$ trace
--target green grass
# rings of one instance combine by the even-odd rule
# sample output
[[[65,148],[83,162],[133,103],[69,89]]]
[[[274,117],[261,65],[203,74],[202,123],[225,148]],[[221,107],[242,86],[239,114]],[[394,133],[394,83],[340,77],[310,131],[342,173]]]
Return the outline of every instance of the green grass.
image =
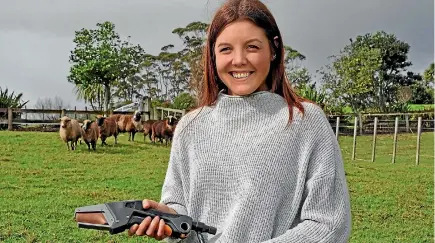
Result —
[[[120,138],[118,146],[98,147],[96,152],[88,152],[83,144],[77,151],[66,151],[66,145],[59,140],[57,133],[18,132],[1,131],[0,139],[0,242],[156,242],[145,237],[128,237],[126,232],[118,235],[111,235],[106,232],[78,228],[73,220],[73,212],[76,207],[113,201],[150,198],[158,201],[169,157],[169,147],[150,145],[148,141],[143,145],[143,136],[138,136],[135,143],[128,142],[125,135]],[[396,164],[391,164],[391,154],[393,150],[392,136],[379,136],[378,141],[377,160],[371,163],[371,136],[358,137],[356,156],[357,160],[351,161],[352,137],[339,137],[345,161],[345,167],[351,195],[353,226],[351,242],[433,242],[433,189],[434,133],[424,133],[421,142],[421,165],[415,166],[415,134],[399,134]],[[108,140],[109,145],[113,145],[113,139]]]
[[[413,111],[434,111],[435,105],[433,104],[411,104],[410,106],[410,110]]]

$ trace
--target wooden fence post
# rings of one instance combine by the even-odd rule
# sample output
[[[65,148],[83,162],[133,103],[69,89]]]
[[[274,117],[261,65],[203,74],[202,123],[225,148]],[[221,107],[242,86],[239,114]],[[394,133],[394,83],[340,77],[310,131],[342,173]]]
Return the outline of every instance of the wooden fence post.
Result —
[[[409,114],[407,114],[409,113],[405,114],[405,118],[406,128],[406,132],[409,132],[410,131],[409,118]]]
[[[337,141],[339,137],[339,132],[340,118],[341,117],[337,116],[336,123],[336,137]]]
[[[158,120],[158,115],[156,107],[153,107],[153,118],[154,120]]]
[[[399,117],[396,116],[395,121],[395,128],[394,133],[393,148],[392,163],[395,163],[396,154],[397,144],[397,137],[398,129]]]
[[[370,161],[374,162],[375,160],[375,155],[376,145],[376,141],[377,129],[378,117],[375,117],[374,122],[373,140],[372,147],[372,160]]]
[[[353,145],[352,158],[352,160],[355,160],[356,148],[356,142],[357,132],[358,122],[358,118],[359,117],[355,116],[354,129]]]
[[[143,104],[143,109],[146,115],[145,120],[151,120],[153,116],[153,110],[151,104],[151,99],[150,97],[146,97],[144,100],[145,104]]]
[[[363,133],[363,124],[362,115],[360,111],[358,114],[359,121],[360,131],[361,136]]]
[[[416,157],[416,165],[419,165],[420,151],[420,145],[422,125],[422,117],[418,117],[418,121],[417,136],[417,140]]]
[[[8,130],[11,131],[12,131],[13,127],[13,115],[12,108],[8,107],[7,112],[8,110]]]
[[[86,113],[86,119],[89,119],[89,115],[90,114]],[[85,110],[87,113],[88,109],[87,111],[87,106],[85,106]]]

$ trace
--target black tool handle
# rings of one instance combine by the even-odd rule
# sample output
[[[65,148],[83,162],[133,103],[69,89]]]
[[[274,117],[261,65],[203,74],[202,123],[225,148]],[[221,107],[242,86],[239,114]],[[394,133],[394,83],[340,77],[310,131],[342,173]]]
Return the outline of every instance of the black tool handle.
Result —
[[[129,219],[123,222],[119,222],[120,227],[112,227],[111,232],[113,234],[129,228],[135,224],[141,224],[143,220],[147,217],[151,217],[152,220],[157,216],[165,221],[165,227],[170,227],[166,232],[170,232],[171,237],[180,238],[182,234],[187,235],[193,230],[200,232],[207,232],[212,234],[216,234],[216,228],[208,226],[200,222],[196,222],[192,220],[192,218],[186,215],[166,213],[153,209],[144,209],[143,206],[142,201],[138,200],[131,200],[129,201],[118,202],[112,203],[108,203],[109,207],[116,212],[123,212],[123,209],[128,210],[117,217],[119,218],[126,217]],[[120,216],[123,214],[125,216]]]
[[[141,218],[151,217],[152,219],[157,216],[165,221],[165,224],[169,226],[174,234],[188,234],[192,228],[192,220],[190,217],[183,215],[166,213],[153,209],[140,209],[142,210],[138,210],[134,211],[133,216],[137,216]]]
[[[169,227],[170,229],[170,235],[171,237],[180,238],[182,234],[186,235],[190,232],[182,232],[178,231],[173,222],[169,220],[166,220],[164,219],[166,226],[164,227]],[[128,224],[127,223],[126,228],[129,228],[135,224],[140,224],[145,218],[141,216],[132,216]]]
[[[185,215],[166,213],[153,209],[144,209],[143,206],[142,201],[138,200],[134,200],[130,201],[125,201],[125,207],[135,209],[131,217],[135,216],[139,216],[138,220],[143,219],[149,216],[153,219],[154,217],[158,216],[165,221],[166,225],[168,225],[171,229],[174,234],[188,234],[192,228],[192,219]]]

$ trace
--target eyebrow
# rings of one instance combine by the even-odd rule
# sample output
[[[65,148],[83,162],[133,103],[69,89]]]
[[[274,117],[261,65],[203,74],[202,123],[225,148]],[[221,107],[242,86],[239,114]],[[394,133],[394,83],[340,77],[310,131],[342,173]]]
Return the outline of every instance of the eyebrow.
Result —
[[[253,39],[249,39],[249,40],[245,42],[247,43],[255,41],[257,41],[261,43],[264,43],[262,41],[257,38],[251,38]],[[229,43],[223,42],[221,43],[219,43],[218,47],[224,45],[231,45]]]

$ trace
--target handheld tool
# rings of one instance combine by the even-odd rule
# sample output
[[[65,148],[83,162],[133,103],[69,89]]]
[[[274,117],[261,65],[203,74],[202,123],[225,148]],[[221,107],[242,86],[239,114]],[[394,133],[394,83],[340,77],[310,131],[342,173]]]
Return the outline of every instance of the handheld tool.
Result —
[[[158,216],[165,221],[165,234],[172,237],[179,238],[183,238],[189,234],[191,230],[201,233],[203,232],[215,235],[217,230],[215,227],[208,226],[201,222],[193,221],[191,217],[185,215],[164,213],[153,209],[144,209],[141,200],[126,200],[128,201],[111,202],[102,204],[80,207],[75,210],[75,219],[78,223],[78,227],[82,228],[102,230],[106,230],[113,234],[117,234],[129,229],[132,225],[141,223],[148,216],[152,218]]]

